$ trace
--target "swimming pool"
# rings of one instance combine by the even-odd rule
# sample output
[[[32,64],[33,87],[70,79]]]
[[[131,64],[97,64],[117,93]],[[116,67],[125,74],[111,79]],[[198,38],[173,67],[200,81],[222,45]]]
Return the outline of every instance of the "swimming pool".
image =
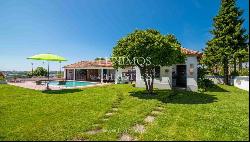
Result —
[[[49,81],[49,86],[53,86],[64,87],[68,88],[68,87],[72,88],[70,87],[80,87],[92,85],[93,85],[97,84],[92,82],[78,81],[65,81],[67,82],[63,85],[59,85],[59,82],[57,81],[51,81],[50,83]]]

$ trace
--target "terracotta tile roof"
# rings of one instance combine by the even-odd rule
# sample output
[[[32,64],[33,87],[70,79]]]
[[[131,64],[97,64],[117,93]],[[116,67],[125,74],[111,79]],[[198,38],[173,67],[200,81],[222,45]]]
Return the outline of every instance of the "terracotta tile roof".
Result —
[[[187,55],[194,55],[199,57],[202,56],[202,53],[198,51],[192,50],[185,48],[182,47],[181,50],[181,52]]]
[[[105,61],[107,60],[100,61],[100,60],[98,61],[82,61],[72,64],[64,66],[64,68],[86,68],[101,67],[112,67],[112,65],[111,61]]]
[[[98,67],[96,68],[101,67],[112,67],[112,62],[110,61],[102,60],[104,61],[97,60],[99,61],[82,61],[72,64],[64,66],[64,68],[91,68]],[[203,57],[202,56],[202,53],[198,51],[192,50],[185,48],[182,47],[181,49],[182,53],[186,54],[187,55],[193,55],[198,57],[199,58]]]

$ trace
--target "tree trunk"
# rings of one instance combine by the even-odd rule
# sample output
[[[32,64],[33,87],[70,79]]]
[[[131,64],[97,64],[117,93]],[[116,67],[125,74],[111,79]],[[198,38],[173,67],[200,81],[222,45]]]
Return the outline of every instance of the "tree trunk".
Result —
[[[233,59],[233,65],[234,71],[236,74],[237,68],[236,70],[237,65],[236,58]]]
[[[242,69],[242,60],[243,59],[239,58],[239,70],[241,73]]]
[[[147,78],[145,68],[139,68],[142,76],[143,76],[143,78],[145,85],[147,91],[149,88],[147,82]]]
[[[153,69],[150,69],[148,72],[148,73],[150,76],[149,82],[150,80],[149,84],[149,88],[148,92],[150,95],[153,94],[153,89],[154,77],[154,73]]]
[[[224,64],[224,83],[227,85],[229,85],[229,74],[228,70],[229,70],[228,64],[226,61]]]
[[[218,73],[218,66],[216,64],[215,69],[216,70],[215,73]]]
[[[149,95],[152,95],[153,91],[153,82],[154,78],[153,75],[154,77],[152,69],[139,68],[142,76],[143,76],[143,78],[145,85],[147,91]]]

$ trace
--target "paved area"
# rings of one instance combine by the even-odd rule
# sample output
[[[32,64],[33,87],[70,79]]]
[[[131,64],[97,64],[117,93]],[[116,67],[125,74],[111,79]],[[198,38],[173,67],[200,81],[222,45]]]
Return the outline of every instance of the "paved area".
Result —
[[[46,90],[46,85],[35,85],[37,84],[33,81],[24,81],[26,82],[14,83],[9,83],[7,84],[17,86],[30,89],[39,90]],[[50,86],[49,88],[52,90],[60,90],[64,88],[58,87],[54,87]]]
[[[12,85],[21,87],[30,89],[39,90],[46,90],[46,85],[36,85],[35,81],[27,81],[23,82],[13,83],[8,82],[9,85]],[[101,84],[87,85],[89,86],[73,87],[68,87],[68,88],[57,86],[51,86],[49,87],[51,91],[52,90],[57,90],[68,89],[83,88],[87,88],[99,86],[110,85],[113,83],[102,83],[104,84],[99,83]]]

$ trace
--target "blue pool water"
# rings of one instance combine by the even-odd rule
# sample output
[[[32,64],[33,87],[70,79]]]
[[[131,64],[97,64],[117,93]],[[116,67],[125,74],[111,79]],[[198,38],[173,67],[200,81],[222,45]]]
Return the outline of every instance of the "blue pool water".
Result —
[[[78,81],[66,81],[65,85],[59,85],[59,82],[57,81],[56,81],[49,82],[49,85],[54,86],[71,87],[78,87],[92,85],[97,84],[95,83],[88,82]]]

